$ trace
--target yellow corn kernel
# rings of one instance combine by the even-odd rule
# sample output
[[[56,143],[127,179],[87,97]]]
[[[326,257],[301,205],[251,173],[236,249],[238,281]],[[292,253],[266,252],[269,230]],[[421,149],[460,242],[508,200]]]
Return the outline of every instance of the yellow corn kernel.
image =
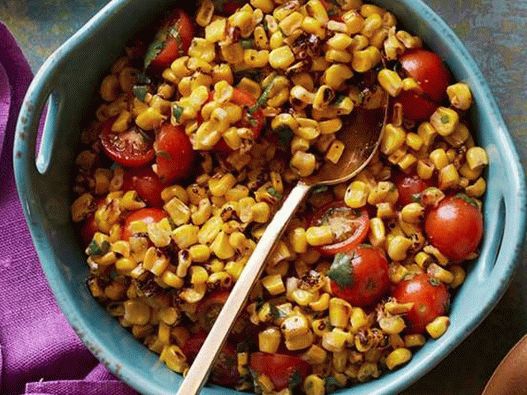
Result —
[[[208,246],[201,244],[196,244],[198,245],[194,245],[189,248],[189,253],[191,258],[193,262],[199,262],[199,263],[208,261],[210,256],[210,250]]]
[[[466,157],[468,168],[473,171],[478,170],[488,165],[488,157],[486,151],[481,147],[472,147],[467,150]]]
[[[155,128],[160,126],[163,120],[163,117],[159,111],[151,107],[150,106],[147,110],[138,115],[135,121],[137,125],[142,129],[148,131],[152,130]]]
[[[333,141],[327,153],[325,159],[335,164],[337,164],[344,151],[345,147],[344,143],[343,142],[339,140],[334,140],[336,141]]]
[[[332,331],[324,333],[322,337],[322,347],[326,350],[332,352],[338,352],[343,350],[346,344],[350,338],[350,334],[346,332],[339,328],[334,328]]]
[[[426,330],[430,336],[434,339],[438,339],[440,337],[445,333],[448,328],[450,324],[450,319],[446,316],[440,316],[436,318],[426,326]]]
[[[261,279],[261,283],[270,294],[274,296],[277,295],[284,293],[286,291],[285,286],[280,275],[278,274],[273,274],[275,275],[270,275],[265,277]]]
[[[284,336],[286,341],[298,337],[303,336],[310,332],[309,328],[309,324],[307,318],[302,314],[292,314],[285,318],[280,327],[281,331]]]
[[[325,380],[319,376],[315,374],[311,374],[307,376],[303,383],[303,389],[306,395],[325,395]]]
[[[449,98],[451,104],[456,108],[464,111],[469,109],[472,104],[472,94],[468,85],[460,82],[449,86],[447,89],[447,94]]]
[[[123,132],[127,130],[131,121],[132,117],[131,113],[127,111],[122,111],[119,115],[118,117],[112,125],[112,128],[111,128],[113,132]]]
[[[312,77],[309,73],[305,72],[301,73],[297,73],[291,76],[291,80],[295,86],[301,86],[310,92],[314,90],[314,81]]]
[[[369,194],[369,188],[367,184],[361,181],[353,181],[346,190],[345,197],[344,195],[344,200],[347,206],[353,208],[360,208],[365,206],[367,202]]]
[[[149,238],[156,247],[165,247],[169,245],[171,240],[171,228],[168,220],[166,218],[161,221],[157,223],[153,223],[147,224],[147,230]]]
[[[437,248],[430,245],[423,248],[423,251],[434,256],[439,264],[443,266],[447,265],[449,261],[448,258],[443,255]]]
[[[372,245],[376,247],[382,247],[386,239],[386,232],[383,220],[377,217],[370,219],[370,223],[369,240]]]
[[[329,307],[330,295],[327,293],[323,293],[319,298],[319,299],[310,303],[309,302],[309,307],[314,311],[320,312],[323,311],[327,310]]]
[[[200,26],[206,28],[211,22],[212,18],[214,14],[214,5],[211,0],[203,0],[200,5],[197,12],[196,17],[196,23]]]
[[[479,197],[483,196],[486,190],[486,183],[484,179],[483,178],[479,178],[475,183],[466,187],[465,190],[468,196],[473,197],[479,198]]]
[[[295,253],[306,253],[308,245],[307,241],[306,232],[304,228],[298,227],[291,232],[289,236],[289,241]]]
[[[166,270],[163,274],[161,278],[164,283],[170,287],[178,289],[182,288],[184,284],[184,280],[176,275],[176,274],[168,270]]]
[[[404,171],[409,170],[417,161],[417,159],[413,154],[407,153],[397,162],[398,166]]]
[[[203,38],[194,37],[192,41],[188,52],[189,56],[197,58],[209,63],[213,61],[216,55],[214,43],[210,42]]]
[[[313,154],[299,151],[297,151],[293,156],[290,162],[292,168],[298,175],[302,177],[306,177],[310,175],[314,172],[316,164],[316,159]]]
[[[402,332],[405,327],[405,323],[402,317],[398,315],[390,316],[383,317],[378,320],[380,328],[386,333],[390,335],[394,334],[398,334]]]
[[[440,148],[438,148],[430,153],[429,157],[431,161],[434,165],[436,169],[440,170],[449,165],[450,162],[448,158],[444,149]]]
[[[355,10],[351,10],[342,15],[342,21],[346,24],[347,28],[347,32],[351,35],[358,34],[363,28],[365,19]]]
[[[279,27],[283,34],[287,36],[291,35],[301,27],[304,16],[299,12],[296,11],[291,13],[280,21]]]
[[[300,289],[296,289],[291,293],[290,297],[297,305],[302,306],[307,306],[314,301],[314,300],[316,296],[311,292],[306,290]]]
[[[348,63],[352,61],[352,56],[348,51],[342,50],[329,49],[325,54],[325,59],[330,63]]]
[[[209,179],[208,184],[209,189],[212,195],[215,196],[220,197],[224,196],[227,192],[229,190],[236,185],[236,179],[233,174],[227,172],[227,174],[215,176]]]
[[[415,151],[419,151],[422,147],[424,143],[422,139],[418,134],[414,133],[408,133],[406,137],[406,144]]]
[[[170,201],[173,197],[177,197],[182,203],[187,204],[188,202],[188,195],[186,191],[182,186],[178,185],[174,185],[164,189],[161,193],[161,198],[166,202]]]
[[[195,285],[202,284],[206,283],[208,279],[209,276],[206,269],[204,267],[200,266],[191,266],[190,268],[191,284]]]
[[[306,11],[308,15],[314,18],[320,22],[320,23],[324,24],[328,23],[329,19],[326,9],[322,2],[319,0],[309,0],[306,5]]]
[[[459,170],[459,173],[464,177],[471,181],[478,179],[481,175],[483,168],[476,168],[475,170],[471,170],[467,163],[464,163]]]
[[[399,95],[402,89],[402,81],[399,75],[394,71],[387,69],[382,69],[378,74],[378,80],[381,86],[393,97],[395,97]]]
[[[177,197],[173,197],[172,199],[163,206],[164,209],[170,216],[175,225],[182,225],[188,223],[190,218],[190,210],[188,206],[184,203]]]
[[[327,352],[322,348],[315,344],[314,344],[302,355],[302,359],[311,364],[312,365],[316,365],[321,364],[325,362],[327,357]]]
[[[161,276],[163,272],[168,268],[169,262],[168,258],[163,254],[158,251],[155,247],[150,247],[146,252],[143,263],[143,267],[157,276]]]
[[[339,298],[332,298],[329,302],[329,316],[330,324],[335,327],[344,328],[348,325],[351,314],[352,308],[350,304],[344,300]]]
[[[146,304],[138,300],[128,300],[123,303],[125,312],[124,315],[124,319],[128,322],[134,325],[145,325],[149,322],[151,313],[150,307]]]
[[[401,216],[404,221],[410,223],[419,223],[423,219],[424,213],[424,208],[421,204],[417,203],[410,203],[403,207],[401,211]]]
[[[433,278],[446,284],[451,284],[454,279],[454,274],[449,271],[434,263],[431,263],[426,270],[429,276]]]
[[[270,217],[271,210],[269,204],[265,202],[259,202],[252,206],[251,208],[253,221],[259,223],[266,223],[269,221]]]
[[[208,24],[205,28],[205,37],[208,42],[214,43],[225,40],[226,36],[226,28],[227,26],[226,19],[222,18],[218,18]]]
[[[280,32],[279,30],[271,34],[269,46],[272,50],[280,48],[283,45],[284,41],[284,37],[281,31]]]
[[[450,267],[450,271],[453,275],[453,280],[449,285],[450,287],[454,289],[458,287],[464,282],[466,275],[466,273],[462,266],[456,265],[454,265]]]
[[[370,70],[374,67],[379,63],[381,59],[381,55],[379,49],[372,46],[370,46],[365,49],[356,51],[353,54],[352,65],[352,69],[360,73],[364,73]]]
[[[403,236],[397,235],[391,239],[388,243],[388,247],[387,251],[390,258],[395,261],[401,261],[406,259],[408,250],[413,244],[411,240]]]
[[[386,155],[390,155],[396,152],[400,148],[404,145],[406,138],[406,134],[404,130],[391,124],[387,124],[385,128],[384,134],[381,143],[381,152]]]
[[[440,170],[439,175],[439,188],[444,190],[445,189],[452,188],[458,185],[460,180],[459,174],[454,164],[450,164]]]
[[[327,225],[321,226],[313,226],[308,228],[306,232],[306,240],[309,245],[314,246],[320,246],[330,244],[334,241],[334,236],[331,227]]]
[[[92,195],[88,193],[85,193],[77,198],[74,202],[71,207],[71,214],[73,222],[80,222],[84,220],[87,215],[91,213],[91,208],[94,199]]]
[[[216,237],[211,245],[211,250],[218,258],[226,260],[234,256],[235,251],[231,245],[230,245],[228,237],[226,233],[221,230]]]
[[[394,369],[406,363],[413,357],[411,351],[406,348],[397,348],[389,354],[386,358],[386,365],[390,371]]]
[[[293,337],[286,339],[285,344],[287,349],[291,351],[296,351],[305,349],[309,347],[313,344],[314,340],[314,336],[312,331],[308,330],[306,334]]]
[[[433,164],[426,160],[418,160],[417,165],[417,174],[421,179],[426,180],[432,178],[434,172],[434,168]]]
[[[373,36],[374,32],[381,28],[383,23],[382,20],[381,16],[377,13],[372,13],[366,17],[361,33],[363,35],[366,37],[370,38]]]
[[[332,48],[336,50],[344,50],[348,48],[352,43],[353,41],[351,37],[349,35],[341,33],[336,33],[333,37],[328,40],[327,39],[327,44]]]
[[[277,48],[272,50],[269,55],[269,62],[271,66],[275,69],[286,69],[294,62],[295,58],[293,53],[291,49],[286,45]]]
[[[197,243],[198,243],[198,237],[199,227],[193,225],[187,224],[178,227],[172,231],[172,238],[177,245],[180,249],[184,249],[189,247]]]
[[[104,78],[101,84],[100,89],[100,94],[102,99],[108,102],[112,102],[117,99],[120,92],[120,86],[119,81],[116,75],[110,74]]]
[[[205,295],[207,288],[207,284],[200,284],[190,288],[185,288],[180,292],[179,297],[184,301],[190,304],[195,304],[202,300]]]
[[[269,327],[263,331],[259,332],[258,338],[259,346],[259,351],[269,353],[275,353],[278,349],[281,339],[281,334],[278,328],[274,327]]]
[[[244,61],[247,66],[253,68],[262,68],[267,66],[269,59],[269,50],[260,50],[260,51],[253,49],[246,49],[244,53]]]
[[[230,289],[233,283],[233,279],[231,275],[226,272],[222,271],[216,271],[218,272],[213,272],[209,277],[207,281],[207,283],[210,287],[214,289],[218,287],[222,289]]]
[[[459,123],[459,116],[456,111],[448,108],[443,107],[439,107],[431,117],[430,122],[436,131],[442,136],[448,136],[454,132],[457,127]]]
[[[424,146],[429,147],[428,146],[432,145],[437,134],[437,132],[430,122],[424,122],[419,125],[418,130],[418,135],[422,138],[424,145]]]

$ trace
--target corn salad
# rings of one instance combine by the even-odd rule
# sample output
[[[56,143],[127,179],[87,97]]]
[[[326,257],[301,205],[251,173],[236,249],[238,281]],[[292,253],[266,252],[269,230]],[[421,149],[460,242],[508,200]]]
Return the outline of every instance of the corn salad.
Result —
[[[466,271],[463,261],[476,258],[481,235],[481,200],[486,188],[483,172],[490,160],[484,148],[477,146],[464,113],[472,106],[471,88],[463,82],[454,82],[438,56],[424,49],[421,39],[399,28],[395,14],[360,0],[279,0],[221,1],[202,0],[191,19],[184,11],[176,10],[177,24],[162,28],[146,52],[141,44],[131,45],[103,79],[99,91],[101,100],[92,124],[81,133],[83,148],[77,157],[71,220],[80,225],[90,271],[87,285],[92,295],[136,338],[157,355],[173,371],[184,375],[270,220],[298,179],[314,174],[326,160],[337,165],[346,147],[338,137],[345,120],[356,108],[379,109],[386,91],[394,104],[378,152],[368,166],[350,182],[313,190],[277,245],[210,378],[217,383],[256,393],[321,395],[376,378],[411,361],[413,353],[429,339],[438,339],[449,329],[448,306],[450,295],[464,282]],[[442,210],[451,205],[461,206],[473,240],[453,244],[440,230],[447,226],[461,233],[463,224],[446,219]],[[434,67],[432,82],[421,80],[406,60],[425,59]],[[436,294],[441,305],[426,299],[427,292]],[[417,283],[422,295],[409,292]]]

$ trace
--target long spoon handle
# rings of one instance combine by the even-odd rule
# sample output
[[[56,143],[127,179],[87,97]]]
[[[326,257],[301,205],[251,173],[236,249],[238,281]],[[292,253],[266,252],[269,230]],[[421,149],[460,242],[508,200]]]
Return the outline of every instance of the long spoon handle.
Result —
[[[266,260],[285,229],[289,221],[311,187],[303,183],[299,182],[289,195],[266,229],[230,294],[205,341],[190,368],[183,382],[178,391],[177,395],[197,395],[205,383],[215,360],[219,354],[236,318],[244,306],[249,296],[251,290],[264,268]]]

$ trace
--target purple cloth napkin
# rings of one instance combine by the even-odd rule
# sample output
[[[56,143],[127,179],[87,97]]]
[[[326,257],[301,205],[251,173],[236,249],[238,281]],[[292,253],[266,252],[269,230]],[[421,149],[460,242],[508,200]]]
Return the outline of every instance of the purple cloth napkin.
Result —
[[[137,393],[112,376],[91,354],[83,345],[58,308],[43,274],[28,231],[17,195],[12,167],[12,153],[15,125],[22,100],[32,78],[31,70],[24,56],[7,28],[0,21],[0,256],[0,394],[53,395],[125,395]]]

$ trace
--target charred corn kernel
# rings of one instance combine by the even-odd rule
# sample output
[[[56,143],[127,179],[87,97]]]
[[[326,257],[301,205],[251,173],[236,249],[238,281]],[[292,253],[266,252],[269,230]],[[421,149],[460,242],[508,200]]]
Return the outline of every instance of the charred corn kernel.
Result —
[[[184,249],[189,247],[197,243],[198,243],[198,232],[200,232],[199,227],[194,225],[186,224],[187,225],[182,225],[178,227],[172,231],[172,238],[177,245],[180,249]]]
[[[184,301],[191,304],[196,303],[202,300],[205,295],[207,288],[207,284],[199,284],[191,288],[185,288],[180,292],[179,297]]]
[[[472,147],[468,149],[466,154],[466,158],[469,169],[473,171],[478,170],[489,164],[488,163],[488,157],[486,152],[483,148],[479,147]]]
[[[386,365],[390,371],[394,369],[406,363],[413,357],[411,351],[406,348],[398,348],[391,352],[386,358]]]
[[[73,222],[80,222],[85,219],[87,215],[91,213],[91,207],[94,199],[92,195],[88,193],[85,193],[77,198],[72,205],[71,209],[71,213]]]
[[[362,73],[369,71],[379,63],[381,59],[381,55],[379,49],[372,46],[370,46],[365,49],[356,51],[353,53],[352,66],[353,70]]]
[[[421,204],[425,206],[434,206],[438,204],[445,196],[443,192],[439,189],[434,187],[432,187],[425,189],[421,194]]]
[[[380,328],[386,333],[391,335],[393,334],[397,334],[401,333],[404,329],[405,325],[404,319],[398,315],[383,317],[378,320]]]
[[[175,225],[182,225],[188,223],[190,218],[190,210],[188,206],[184,203],[177,197],[173,197],[170,201],[166,203],[163,207],[170,216]]]
[[[281,338],[281,334],[279,329],[275,327],[270,327],[259,333],[258,338],[259,348],[259,352],[274,353],[277,351],[280,344]]]
[[[322,348],[315,344],[313,344],[302,356],[301,358],[312,365],[316,365],[321,364],[325,362],[327,357],[327,352]]]
[[[208,186],[211,193],[214,196],[220,197],[225,195],[227,192],[229,190],[236,185],[236,178],[230,173],[226,173],[228,174],[212,177],[208,182]]]
[[[464,281],[466,276],[466,273],[464,269],[459,265],[454,265],[449,267],[450,271],[453,275],[453,279],[449,286],[454,289],[460,286]]]
[[[428,253],[421,251],[416,254],[416,255],[414,259],[417,265],[423,269],[424,270],[432,263],[432,259]]]
[[[341,373],[345,371],[348,359],[348,354],[349,354],[348,350],[345,349],[343,350],[332,354],[332,363],[333,369],[337,372]]]
[[[433,278],[446,284],[451,284],[454,279],[454,274],[449,271],[434,263],[432,263],[428,266],[427,271],[428,275]]]
[[[454,164],[450,164],[440,170],[439,175],[439,188],[444,189],[452,188],[458,185],[460,180],[459,174]]]
[[[308,244],[307,241],[306,232],[304,228],[299,227],[294,229],[290,234],[289,241],[295,253],[306,253]]]
[[[203,284],[207,282],[209,276],[206,269],[201,266],[191,266],[190,268],[191,284],[195,285],[199,284]]]
[[[168,258],[154,247],[150,247],[146,252],[144,259],[143,264],[144,269],[151,272],[157,276],[161,276],[164,271],[165,271],[169,264]]]
[[[296,106],[302,106],[310,104],[313,104],[315,95],[302,86],[296,85],[291,89],[290,93],[291,103]]]
[[[212,243],[210,247],[212,251],[218,258],[225,260],[234,257],[235,251],[231,245],[230,245],[228,237],[226,233],[222,231],[220,231]]]
[[[269,62],[271,66],[275,69],[286,69],[294,62],[295,58],[293,53],[289,47],[286,45],[272,50],[269,55]]]
[[[320,246],[330,244],[334,241],[334,236],[331,227],[327,225],[321,226],[313,226],[308,228],[306,232],[306,240],[309,245],[314,246]]]
[[[157,127],[160,126],[163,120],[163,117],[159,111],[151,107],[150,107],[136,117],[135,123],[142,129],[148,131],[152,130]]]
[[[104,78],[101,84],[100,89],[100,94],[102,99],[108,102],[112,102],[117,99],[120,92],[120,86],[118,77],[114,74],[110,74]]]
[[[274,274],[276,275],[270,275],[263,278],[262,278],[261,282],[262,284],[269,293],[274,296],[277,295],[284,293],[286,291],[285,286],[280,275],[278,274]]]
[[[327,39],[327,44],[332,48],[338,50],[344,50],[349,47],[352,43],[353,41],[351,37],[349,35],[341,33],[336,33],[333,37],[328,40]]]
[[[394,71],[387,69],[382,69],[378,74],[378,80],[381,86],[393,97],[395,97],[399,95],[402,89],[402,81],[399,75]]]
[[[222,56],[224,60],[228,63],[232,65],[236,65],[243,62],[244,56],[244,50],[240,43],[231,43],[233,44],[228,44],[220,46]]]
[[[330,295],[327,293],[323,293],[317,300],[310,303],[309,302],[309,307],[314,311],[320,312],[323,311],[327,310],[329,307]]]
[[[319,376],[315,374],[311,374],[307,376],[303,383],[303,388],[304,392],[308,395],[325,395],[325,380]]]
[[[307,318],[302,314],[293,314],[285,318],[280,327],[286,341],[298,337],[303,336],[310,332],[309,328],[309,324]]]
[[[417,165],[417,174],[421,179],[426,180],[432,178],[434,171],[434,165],[428,161],[426,160],[418,160]]]
[[[233,283],[233,279],[231,275],[223,271],[218,271],[220,272],[213,272],[209,277],[207,281],[207,284],[211,287],[215,288],[218,287],[222,289],[230,289]]]
[[[314,155],[310,153],[300,152],[302,151],[296,151],[291,160],[290,164],[292,168],[296,173],[302,177],[306,177],[310,175],[314,172],[316,164],[316,159]]]
[[[466,187],[465,190],[468,196],[473,197],[479,198],[479,197],[483,196],[486,190],[486,183],[484,179],[483,178],[479,178],[475,183]]]
[[[404,45],[406,48],[410,49],[417,48],[421,48],[422,46],[422,39],[416,36],[413,36],[407,32],[402,30],[398,30],[396,34],[397,39],[401,41]]]
[[[327,332],[323,334],[322,338],[322,342],[321,344],[324,349],[331,352],[338,352],[343,350],[345,346],[346,342],[348,342],[350,338],[350,334],[346,332],[339,328],[334,328],[331,332]]]
[[[163,347],[160,356],[160,360],[165,363],[168,368],[175,372],[179,373],[183,373],[187,368],[188,370],[188,365],[185,354],[182,351],[177,345],[168,345]]]
[[[406,348],[419,347],[423,346],[425,344],[426,340],[426,339],[423,335],[419,334],[412,334],[404,336],[404,340],[405,346]]]
[[[421,204],[417,203],[410,203],[403,207],[401,214],[403,221],[410,223],[419,223],[423,219],[424,213],[424,208]]]
[[[314,336],[312,331],[308,330],[306,334],[293,337],[285,340],[285,344],[287,349],[291,351],[296,351],[305,349],[309,347],[313,344],[314,340]]]
[[[343,142],[339,140],[335,140],[330,146],[325,158],[329,161],[335,164],[337,164],[344,151],[345,147],[344,143]]]
[[[183,287],[184,283],[184,280],[176,275],[176,274],[168,270],[166,270],[163,274],[161,278],[164,283],[170,287],[178,289]]]
[[[449,165],[449,160],[444,149],[440,148],[438,148],[430,153],[429,157],[431,161],[434,165],[436,169],[440,170]]]
[[[459,123],[459,116],[456,111],[448,108],[443,107],[439,107],[431,117],[430,122],[436,131],[442,136],[448,136],[454,132],[457,127]]]
[[[279,27],[283,34],[287,36],[291,35],[301,27],[304,16],[299,12],[296,11],[291,13],[280,21]]]
[[[404,145],[406,138],[406,134],[404,130],[391,124],[387,124],[385,128],[384,134],[381,143],[381,152],[387,155],[393,154],[395,152]]]
[[[426,330],[430,336],[434,339],[438,339],[440,337],[445,333],[448,328],[450,324],[450,319],[446,316],[440,316],[436,318],[426,326]]]
[[[346,190],[345,196],[344,197],[344,201],[348,207],[355,208],[360,208],[365,206],[367,202],[369,194],[369,188],[367,184],[361,181],[353,181]]]
[[[329,302],[329,316],[330,324],[335,327],[342,328],[346,328],[349,322],[351,314],[352,308],[350,304],[344,300],[339,298],[332,298]]]
[[[464,124],[460,123],[453,133],[448,136],[443,137],[448,143],[454,147],[459,147],[465,143],[470,136],[470,133],[467,126]]]
[[[321,337],[322,337],[324,333],[328,333],[329,332],[331,328],[330,327],[328,317],[320,319],[316,319],[312,321],[312,329],[316,336]]]
[[[449,98],[451,104],[456,108],[462,110],[467,110],[471,107],[472,103],[472,95],[470,89],[468,85],[460,82],[449,86],[447,89],[447,94]]]
[[[193,262],[207,262],[210,256],[210,250],[208,246],[201,244],[196,244],[198,245],[194,245],[189,248],[189,253],[191,258]]]
[[[397,236],[393,237],[388,243],[387,251],[390,258],[395,261],[401,261],[406,259],[408,250],[413,244],[411,240],[403,236]]]
[[[146,304],[138,300],[128,300],[123,303],[125,312],[124,315],[124,319],[130,323],[134,325],[145,325],[149,322],[151,313],[150,307]]]

